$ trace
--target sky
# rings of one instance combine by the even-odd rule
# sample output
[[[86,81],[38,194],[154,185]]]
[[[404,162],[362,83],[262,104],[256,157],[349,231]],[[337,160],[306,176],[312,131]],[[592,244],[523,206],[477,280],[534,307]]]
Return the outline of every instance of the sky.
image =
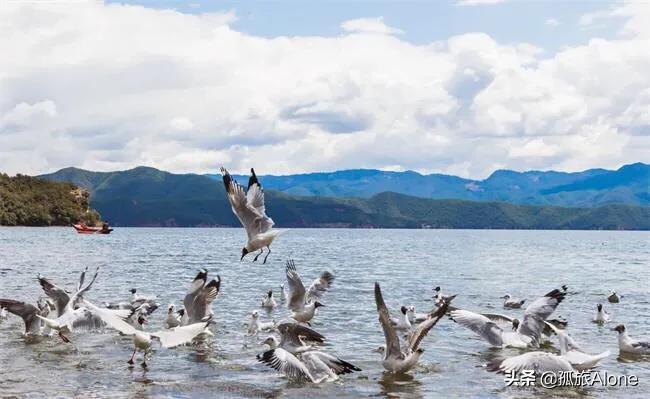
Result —
[[[114,2],[76,0],[0,0],[0,173],[40,174],[71,166],[100,171],[121,170],[143,165],[179,173],[216,173],[221,164],[238,173],[255,167],[259,174],[283,174],[361,168],[455,174],[467,178],[484,178],[497,169],[578,171],[596,167],[617,168],[627,163],[650,160],[650,2],[489,0],[409,1],[187,1],[165,0]]]

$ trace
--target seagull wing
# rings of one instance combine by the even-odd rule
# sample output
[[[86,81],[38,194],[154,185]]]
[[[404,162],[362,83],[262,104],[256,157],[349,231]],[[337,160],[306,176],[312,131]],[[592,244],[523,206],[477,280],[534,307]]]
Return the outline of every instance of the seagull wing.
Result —
[[[222,168],[223,179],[228,198],[233,212],[240,221],[242,225],[245,229],[249,238],[250,239],[261,232],[261,223],[264,218],[264,214],[259,211],[259,210],[248,204],[248,199],[243,187],[235,181],[225,168]]]
[[[94,315],[98,317],[108,326],[126,335],[133,335],[137,330],[131,325],[124,321],[133,313],[133,311],[126,309],[115,310],[111,309],[100,308],[88,301],[84,299],[84,306]]]
[[[488,365],[488,368],[493,371],[511,372],[512,371],[518,372],[522,370],[534,370],[537,374],[545,372],[574,371],[574,369],[568,361],[557,355],[547,352],[535,351],[504,359],[500,359]]]
[[[186,312],[188,311],[190,323],[195,323],[200,321],[210,315],[210,306],[219,293],[221,279],[218,275],[216,280],[212,280],[199,291],[190,304],[185,304]]]
[[[265,208],[265,201],[264,192],[260,183],[253,169],[251,167],[251,175],[249,179],[248,187],[246,195],[246,200],[248,205],[256,210],[262,217],[259,221],[259,232],[262,233],[266,232],[272,228],[274,224],[273,220],[267,216]]]
[[[376,304],[380,322],[385,335],[386,347],[386,357],[391,356],[402,357],[402,353],[400,348],[399,339],[395,329],[392,324],[389,311],[384,301],[379,283],[375,281],[374,291]]]
[[[54,301],[55,309],[56,307],[57,317],[62,314],[64,310],[70,299],[70,293],[59,287],[53,283],[48,279],[44,277],[39,274],[37,278],[42,288],[46,295]],[[86,275],[83,272],[82,275]]]
[[[538,344],[543,330],[545,326],[545,320],[552,314],[559,304],[564,300],[566,293],[559,290],[555,289],[544,296],[534,301],[526,308],[522,322],[517,331],[522,335],[530,337],[534,344]]]
[[[338,375],[351,373],[355,371],[361,371],[361,369],[354,365],[337,357],[324,352],[318,351],[309,351],[302,355],[305,356],[314,356],[318,358],[328,367],[334,371],[334,373]]]
[[[275,348],[267,351],[257,356],[258,361],[267,365],[276,370],[281,372],[290,378],[299,379],[307,379],[314,382],[314,379],[305,365],[295,356],[289,352],[281,348]]]
[[[301,345],[300,341],[300,337],[306,338],[306,340],[320,343],[324,342],[326,338],[321,334],[310,328],[296,323],[292,323],[282,323],[276,327],[281,335],[281,341],[292,342]]]
[[[291,259],[287,260],[286,273],[289,291],[287,304],[288,308],[294,311],[299,311],[303,309],[305,304],[305,298],[306,291],[301,279],[296,270],[294,261]]]
[[[434,311],[428,315],[427,319],[423,322],[419,324],[415,330],[410,334],[408,341],[409,346],[411,353],[417,350],[422,340],[428,333],[447,312],[449,302],[454,298],[452,297],[445,299],[443,299],[443,304]]]
[[[327,291],[331,286],[334,280],[335,276],[331,273],[329,271],[325,271],[317,278],[313,281],[308,290],[306,300],[308,302],[315,300],[321,299],[322,297]]]
[[[452,320],[476,333],[486,340],[491,344],[495,346],[503,346],[503,337],[502,339],[503,330],[488,318],[480,314],[465,310],[458,309],[451,312],[450,313]]]
[[[201,269],[198,273],[195,278],[192,282],[188,291],[188,292],[184,298],[183,303],[189,319],[192,315],[191,311],[195,299],[205,285],[207,280],[208,273],[206,269]]]
[[[160,331],[150,334],[159,338],[162,346],[166,348],[171,348],[189,343],[197,336],[204,332],[211,321],[201,322],[188,325]]]
[[[39,320],[37,316],[39,312],[38,308],[33,305],[20,301],[8,299],[0,299],[0,307],[5,308],[8,312],[13,314],[22,318],[25,325],[25,333],[31,332],[32,333],[38,333],[40,326]]]

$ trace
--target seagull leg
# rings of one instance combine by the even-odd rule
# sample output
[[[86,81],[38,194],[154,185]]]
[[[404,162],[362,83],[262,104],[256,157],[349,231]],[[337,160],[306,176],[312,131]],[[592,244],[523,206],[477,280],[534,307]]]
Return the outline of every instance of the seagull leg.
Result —
[[[263,249],[260,249],[260,252],[254,257],[253,262],[257,261],[257,260],[262,253],[263,253]]]
[[[268,251],[264,259],[263,264],[265,264],[269,255],[270,255],[271,251],[269,246],[267,246],[268,250]]]
[[[137,349],[138,348],[134,349],[133,353],[130,359],[127,363],[131,365],[135,364],[134,363],[134,357],[136,353]]]
[[[60,330],[58,336],[66,343],[71,343],[71,341],[64,335],[63,334]]]

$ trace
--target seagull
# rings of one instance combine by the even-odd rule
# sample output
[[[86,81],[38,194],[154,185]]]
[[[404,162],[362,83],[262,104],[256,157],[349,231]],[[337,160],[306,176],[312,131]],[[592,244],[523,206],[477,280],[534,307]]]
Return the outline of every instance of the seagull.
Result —
[[[555,289],[530,304],[525,310],[523,320],[520,324],[517,319],[512,319],[507,316],[499,315],[492,316],[512,321],[513,331],[505,331],[495,323],[495,321],[484,315],[461,309],[451,310],[450,315],[455,322],[475,332],[491,344],[498,347],[514,347],[518,348],[537,347],[545,326],[545,321],[563,300],[566,294],[560,290]]]
[[[600,304],[597,304],[597,312],[593,320],[593,322],[602,324],[610,320],[610,316],[603,308],[602,304],[598,303]]]
[[[41,324],[40,320],[37,316],[40,312],[39,308],[31,304],[25,302],[9,299],[0,299],[0,307],[7,312],[15,315],[21,317],[25,326],[24,336],[39,335],[41,328]]]
[[[155,301],[158,297],[154,295],[150,296],[146,296],[138,294],[136,288],[133,288],[130,290],[131,294],[131,304],[135,306],[138,306],[144,303],[156,304],[155,303]]]
[[[558,337],[560,343],[561,357],[569,362],[575,370],[582,371],[593,368],[603,359],[609,356],[610,352],[606,351],[596,355],[591,355],[584,352],[576,342],[564,331],[558,328],[551,323],[547,323],[548,327],[554,331]]]
[[[305,352],[297,356],[282,348],[271,345],[271,349],[257,356],[258,361],[267,365],[274,369],[283,373],[288,377],[295,380],[305,380],[315,383],[328,382],[338,380],[338,375],[351,373],[355,371],[361,371],[361,369],[348,362],[337,357],[321,351],[311,351]]]
[[[503,372],[504,373],[515,372],[519,373],[523,370],[533,370],[536,375],[540,375],[546,372],[568,372],[572,373],[576,371],[569,361],[562,356],[547,352],[539,351],[534,351],[507,358],[498,358],[488,363],[487,367],[489,371]]]
[[[650,341],[641,341],[633,339],[627,334],[626,328],[624,324],[620,324],[612,330],[619,333],[618,337],[619,351],[622,353],[640,354],[645,355],[650,355]]]
[[[125,335],[131,336],[134,344],[134,351],[130,359],[127,363],[133,365],[135,355],[139,349],[144,352],[143,359],[141,366],[147,368],[146,359],[148,354],[152,346],[153,342],[159,342],[162,347],[171,348],[189,343],[200,334],[205,332],[212,321],[211,316],[200,322],[151,333],[137,329],[124,321],[124,319],[116,315],[109,310],[100,308],[85,300],[84,305],[95,315],[102,319],[107,325]],[[146,320],[142,315],[138,319],[138,323],[142,324],[146,324]]]
[[[427,334],[444,315],[447,311],[448,303],[443,299],[442,306],[431,313],[429,318],[418,326],[410,335],[407,341],[407,346],[404,352],[400,347],[399,338],[391,320],[389,312],[384,301],[379,283],[375,281],[374,290],[376,304],[380,322],[384,333],[386,344],[385,348],[382,348],[384,353],[382,364],[387,371],[394,373],[406,373],[416,365],[424,350],[418,347],[422,340]]]
[[[279,289],[280,287],[280,297],[281,301],[285,302],[287,298],[287,294],[285,289],[284,284],[280,284]]]
[[[198,323],[202,321],[207,317],[213,315],[210,306],[219,293],[221,280],[218,274],[216,280],[212,280],[207,284],[208,273],[206,269],[201,269],[193,281],[187,294],[184,299],[184,305],[185,311],[182,320],[183,325]]]
[[[92,279],[86,286],[82,286],[84,281],[87,268],[82,272],[77,288],[76,292],[70,296],[63,309],[59,309],[57,304],[56,312],[53,318],[44,317],[39,314],[35,316],[42,320],[45,326],[53,330],[57,331],[60,338],[67,343],[71,342],[65,333],[71,333],[74,328],[74,323],[80,319],[85,318],[86,308],[79,306],[78,302],[83,301],[82,295],[89,290],[96,279],[100,268],[98,267]],[[44,288],[46,294],[49,292]],[[129,312],[125,310],[124,312]]]
[[[308,323],[314,316],[316,309],[325,305],[318,301],[327,291],[331,286],[334,280],[334,275],[327,271],[323,272],[320,276],[313,281],[308,290],[306,290],[299,275],[296,270],[294,261],[290,259],[286,265],[286,273],[289,289],[288,301],[287,306],[292,312],[292,318],[299,322]]]
[[[263,307],[268,309],[272,309],[278,306],[273,296],[273,291],[269,290],[266,297],[262,300],[261,305]]]
[[[259,319],[259,314],[256,310],[251,313],[251,320],[249,324],[248,333],[251,334],[255,334],[260,331],[267,331],[275,329],[275,321],[265,322],[261,322]]]
[[[180,310],[174,313],[174,305],[170,304],[168,307],[168,312],[164,324],[164,328],[168,329],[180,326],[181,324],[181,318],[184,313],[184,309],[180,309]]]
[[[507,294],[500,298],[504,299],[504,302],[503,307],[506,308],[515,309],[519,309],[525,302],[525,300],[521,300],[514,298],[512,298],[510,294]]]
[[[7,319],[8,315],[6,309],[4,307],[0,307],[0,319],[5,320],[3,319]]]
[[[400,311],[402,314],[402,316],[395,318],[391,318],[391,322],[396,330],[410,331],[412,326],[408,314],[408,310],[405,306],[401,306]]]
[[[268,257],[271,253],[270,246],[274,240],[281,232],[272,228],[274,224],[273,220],[266,215],[263,190],[252,167],[247,190],[245,194],[243,187],[235,181],[225,168],[221,167],[226,192],[233,212],[237,217],[246,231],[248,239],[246,244],[242,249],[240,261],[249,253],[259,250],[253,261],[257,261],[258,258],[264,251],[265,246],[268,250],[263,262],[266,263]]]
[[[610,303],[618,303],[620,302],[620,298],[618,294],[614,291],[612,291],[607,298]]]
[[[415,306],[411,306],[407,307],[407,314],[409,321],[412,325],[416,323],[420,323],[428,318],[428,313],[417,313],[416,310]]]
[[[278,324],[277,329],[280,334],[280,342],[273,336],[269,336],[263,343],[268,344],[272,349],[278,347],[288,351],[293,354],[304,352],[315,349],[315,346],[304,342],[303,338],[308,341],[320,344],[324,342],[325,337],[311,328],[295,323],[289,322]]]

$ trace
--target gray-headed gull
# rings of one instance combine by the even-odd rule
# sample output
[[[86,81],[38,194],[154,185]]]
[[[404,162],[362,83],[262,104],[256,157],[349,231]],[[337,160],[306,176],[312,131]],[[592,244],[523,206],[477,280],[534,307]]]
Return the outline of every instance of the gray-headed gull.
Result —
[[[222,167],[223,180],[226,192],[233,212],[237,217],[246,231],[248,239],[242,250],[240,261],[248,254],[260,250],[252,261],[256,261],[260,255],[264,252],[264,248],[269,249],[262,263],[266,263],[267,259],[271,252],[270,246],[274,240],[281,232],[272,228],[274,224],[273,220],[266,215],[264,192],[253,169],[251,169],[251,175],[249,179],[247,191],[233,179],[226,169]]]

